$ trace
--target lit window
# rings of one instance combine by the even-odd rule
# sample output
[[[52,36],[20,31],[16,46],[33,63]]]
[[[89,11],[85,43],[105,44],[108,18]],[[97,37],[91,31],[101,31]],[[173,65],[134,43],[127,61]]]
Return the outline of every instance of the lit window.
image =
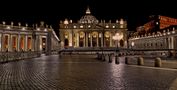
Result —
[[[4,26],[6,24],[4,20],[3,23]]]
[[[72,23],[72,20],[70,20],[70,23]]]
[[[82,24],[80,27],[81,28],[83,28]]]
[[[65,28],[68,28],[67,24],[66,26],[65,24]]]
[[[99,37],[101,38],[101,33],[99,33]]]
[[[38,32],[40,29],[41,28],[37,28]]]
[[[134,46],[135,43],[133,42],[131,42],[131,46]]]
[[[115,26],[112,26],[112,28],[115,28]]]
[[[116,20],[116,24],[117,23],[120,21]]]
[[[89,28],[92,26],[88,25],[88,29]]]
[[[156,25],[158,25],[158,22],[156,22]]]
[[[107,28],[109,28],[108,24],[106,27]]]
[[[72,26],[75,28],[76,28],[76,26]]]
[[[46,27],[44,30],[45,31],[47,31]]]
[[[10,26],[7,26],[7,29],[10,29]]]
[[[65,35],[66,40],[68,37],[68,35]]]
[[[172,33],[174,34],[175,32],[173,29]]]
[[[167,34],[170,34],[170,32],[167,32]]]
[[[91,38],[90,33],[88,37],[90,38],[90,36]]]
[[[25,27],[23,27],[22,30],[25,30]]]

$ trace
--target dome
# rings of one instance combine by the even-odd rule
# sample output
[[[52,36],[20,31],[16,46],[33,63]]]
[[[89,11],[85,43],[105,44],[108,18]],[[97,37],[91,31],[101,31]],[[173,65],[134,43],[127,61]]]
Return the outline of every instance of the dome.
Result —
[[[91,15],[90,9],[88,8],[87,7],[86,14],[87,15],[82,16],[80,20],[79,19],[79,23],[96,23],[97,25],[98,21],[95,17],[96,16]]]

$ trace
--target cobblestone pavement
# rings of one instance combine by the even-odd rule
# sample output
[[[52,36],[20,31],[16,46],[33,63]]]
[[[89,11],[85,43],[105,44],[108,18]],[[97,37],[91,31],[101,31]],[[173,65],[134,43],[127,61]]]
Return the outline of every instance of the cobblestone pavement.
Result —
[[[119,64],[104,62],[99,61],[95,59],[91,56],[79,55],[81,56],[64,56],[60,57],[57,55],[50,56],[44,56],[39,58],[33,59],[28,59],[20,61],[0,64],[0,90],[169,90],[169,89],[177,76],[177,70],[171,69],[165,69],[149,68],[138,66]]]

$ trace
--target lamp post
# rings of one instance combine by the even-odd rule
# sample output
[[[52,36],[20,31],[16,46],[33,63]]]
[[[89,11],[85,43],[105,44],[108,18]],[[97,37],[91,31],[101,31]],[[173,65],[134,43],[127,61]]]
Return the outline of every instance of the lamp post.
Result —
[[[118,59],[118,55],[117,54],[119,46],[118,43],[123,37],[123,34],[117,33],[116,33],[114,37],[113,35],[113,40],[115,40],[117,45],[116,46],[116,50],[115,63],[118,64],[119,63],[117,59]]]

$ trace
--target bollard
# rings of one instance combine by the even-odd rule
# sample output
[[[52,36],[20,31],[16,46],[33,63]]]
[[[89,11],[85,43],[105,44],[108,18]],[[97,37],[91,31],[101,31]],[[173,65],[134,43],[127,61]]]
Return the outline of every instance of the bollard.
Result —
[[[99,59],[99,53],[97,53],[97,59]]]
[[[143,57],[139,57],[137,63],[139,65],[144,65],[144,61]]]
[[[128,64],[128,57],[125,57],[125,64]]]
[[[104,56],[105,55],[101,54],[101,60],[104,61]]]
[[[98,54],[98,60],[101,60],[101,54]]]
[[[116,54],[115,59],[115,64],[119,64],[118,56]]]
[[[155,60],[154,66],[157,67],[161,67],[162,65],[162,63],[161,58],[157,57]]]
[[[111,54],[108,54],[109,58],[109,63],[113,63],[112,62]]]
[[[102,60],[105,61],[106,61],[105,57],[107,57],[103,55],[105,54],[102,55]]]
[[[102,54],[98,55],[100,56],[99,60],[103,59],[102,58]]]

